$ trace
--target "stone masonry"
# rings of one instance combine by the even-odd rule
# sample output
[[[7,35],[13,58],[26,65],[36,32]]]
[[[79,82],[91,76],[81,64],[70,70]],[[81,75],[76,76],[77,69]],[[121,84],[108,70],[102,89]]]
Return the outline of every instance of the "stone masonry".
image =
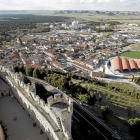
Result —
[[[9,87],[10,86],[13,93],[17,99],[28,113],[44,132],[50,140],[68,140],[72,139],[71,134],[71,122],[73,111],[73,103],[72,99],[67,96],[68,95],[55,94],[54,97],[52,96],[46,99],[47,103],[39,97],[36,93],[35,83],[32,83],[32,85],[23,83],[23,77],[22,73],[14,73],[13,68],[5,67],[0,66],[0,71],[1,69],[0,76],[1,78],[8,83]],[[8,74],[8,76],[6,76],[3,72],[4,72]]]

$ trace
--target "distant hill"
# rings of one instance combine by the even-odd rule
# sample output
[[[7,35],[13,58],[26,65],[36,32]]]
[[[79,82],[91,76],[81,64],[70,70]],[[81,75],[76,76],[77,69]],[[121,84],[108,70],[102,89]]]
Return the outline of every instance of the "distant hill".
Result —
[[[92,14],[95,15],[100,15],[115,16],[123,15],[126,16],[138,16],[138,17],[140,16],[140,12],[138,11],[99,11],[95,10],[97,11],[92,10],[94,11],[90,10],[0,10],[0,14],[29,14],[42,15],[46,15],[61,14],[70,14],[79,13],[83,13],[88,14],[88,12],[91,16]]]

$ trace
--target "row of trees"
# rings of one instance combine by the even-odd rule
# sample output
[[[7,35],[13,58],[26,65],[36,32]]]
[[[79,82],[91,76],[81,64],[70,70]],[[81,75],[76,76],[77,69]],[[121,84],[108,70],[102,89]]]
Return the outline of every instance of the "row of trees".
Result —
[[[107,32],[109,33],[106,33],[103,35],[99,37],[95,37],[94,40],[95,42],[97,38],[98,39],[106,38],[113,33],[111,32]]]
[[[39,69],[31,67],[26,68],[26,70],[25,70],[23,65],[18,66],[20,67],[14,67],[15,71],[19,72],[20,71],[28,76],[32,76],[36,78],[42,79],[56,87],[70,94],[74,97],[79,99],[82,103],[94,104],[96,100],[95,93],[98,91],[91,89],[93,88],[88,88],[88,86],[83,87],[79,84],[81,83],[74,84],[71,80],[71,79],[82,80],[86,83],[98,85],[105,87],[108,90],[120,92],[120,97],[121,95],[121,94],[125,96],[129,96],[133,98],[136,98],[137,101],[140,97],[139,92],[138,94],[135,90],[131,91],[125,89],[119,88],[121,87],[116,87],[110,84],[103,81],[101,81],[95,78],[90,79],[86,77],[76,75],[73,73],[67,73],[60,71],[53,70],[47,69]],[[111,93],[107,95],[108,100],[110,97],[113,102],[113,97],[111,97]],[[102,99],[100,94],[99,102],[101,103]],[[103,95],[107,94],[107,90],[105,94],[104,92]],[[121,99],[122,98],[116,100],[118,100],[118,103]],[[114,99],[115,101],[115,96]]]
[[[131,91],[127,90],[121,90],[117,87],[113,89],[115,90],[111,90],[111,89],[112,88],[107,88],[110,87],[110,86],[109,84],[106,88],[108,89],[106,90],[104,91],[103,94],[107,100],[111,100],[110,101],[117,104],[117,106],[119,105],[127,109],[127,118],[129,119],[132,114],[132,110],[134,113],[135,114],[138,108],[138,105],[140,101],[140,94],[138,93],[134,90]],[[118,94],[116,94],[116,91],[117,91]],[[108,94],[107,91],[108,90],[109,90],[111,91],[108,91]],[[114,91],[115,93],[113,93]]]
[[[32,76],[36,78],[43,79],[43,81],[46,76],[50,82],[49,77],[49,76],[55,73],[56,74],[63,76],[65,76],[64,78],[66,77],[68,81],[72,78],[78,80],[82,80],[89,83],[101,86],[106,88],[107,90],[116,91],[128,96],[134,97],[138,99],[140,98],[140,97],[139,93],[134,90],[130,91],[131,90],[120,88],[122,87],[117,87],[104,81],[101,81],[95,78],[92,78],[90,79],[86,77],[82,76],[76,75],[73,73],[65,73],[65,72],[47,69],[46,70],[42,69],[36,69],[38,68],[34,69],[33,67],[27,67],[25,70],[24,65],[20,65],[19,67],[15,66],[14,67],[15,72],[19,72],[20,71],[28,76]]]
[[[94,28],[95,31],[99,33],[102,32],[112,32],[114,28],[114,26],[109,26],[104,29],[98,28]]]
[[[26,67],[28,68],[24,69],[23,65],[18,66],[20,67],[14,66],[15,73],[20,71],[26,75],[25,77],[23,78],[26,80],[23,80],[27,83],[29,82],[27,77],[26,76],[32,76],[36,78],[38,78],[44,80],[54,86],[59,88],[60,90],[64,91],[68,94],[70,94],[74,97],[78,99],[83,103],[90,104],[90,105],[94,105],[96,101],[96,97],[94,93],[91,89],[89,91],[88,87],[82,87],[79,83],[75,84],[71,81],[71,78],[81,79],[82,77],[85,81],[86,80],[88,79],[83,77],[80,76],[80,77],[72,73],[66,73],[59,71],[57,71],[46,69],[47,70],[41,69],[30,67]],[[44,96],[46,96],[45,94]]]

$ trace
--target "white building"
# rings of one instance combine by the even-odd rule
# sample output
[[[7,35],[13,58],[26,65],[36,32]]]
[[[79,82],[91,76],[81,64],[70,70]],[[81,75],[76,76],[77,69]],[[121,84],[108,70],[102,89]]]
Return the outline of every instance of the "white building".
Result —
[[[50,28],[54,28],[54,26],[52,25],[49,26]]]
[[[137,24],[127,24],[130,26],[140,26]]]
[[[78,26],[78,21],[73,21],[72,23],[72,27],[74,27],[74,28]]]

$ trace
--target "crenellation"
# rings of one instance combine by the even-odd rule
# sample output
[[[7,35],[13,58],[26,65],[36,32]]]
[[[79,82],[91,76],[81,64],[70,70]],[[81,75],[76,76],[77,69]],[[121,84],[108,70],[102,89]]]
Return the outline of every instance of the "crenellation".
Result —
[[[21,80],[20,85],[23,89],[24,87],[24,82],[22,81]]]
[[[40,101],[40,105],[44,106],[45,105],[45,101],[41,99]]]
[[[34,81],[31,86],[32,86],[32,88],[36,93],[36,88],[35,83]]]
[[[68,112],[73,113],[73,103],[71,103],[70,105],[69,103]]]
[[[35,100],[36,96],[37,96],[35,92],[34,91],[30,91],[30,93],[33,99]]]
[[[61,94],[55,94],[54,97],[54,102],[62,102]]]
[[[40,104],[40,98],[37,94],[35,100],[35,101],[39,103],[37,104]]]
[[[51,96],[47,98],[48,107],[50,108],[50,107],[53,103],[54,102],[53,99],[54,101],[53,96]]]
[[[26,92],[27,90],[27,84],[24,84],[24,88]]]

